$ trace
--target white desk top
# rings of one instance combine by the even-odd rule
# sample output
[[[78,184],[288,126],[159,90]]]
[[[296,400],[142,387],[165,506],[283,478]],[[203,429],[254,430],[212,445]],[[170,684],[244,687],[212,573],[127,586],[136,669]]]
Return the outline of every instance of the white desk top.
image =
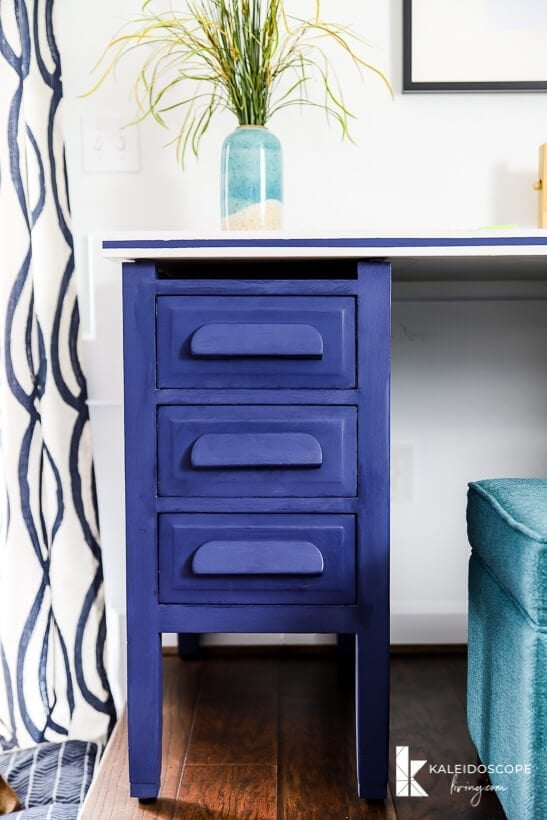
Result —
[[[251,258],[309,258],[329,256],[343,258],[454,256],[520,256],[534,255],[547,256],[547,230],[484,230],[469,232],[405,235],[373,235],[348,233],[330,236],[323,234],[301,236],[275,232],[261,233],[231,232],[207,234],[164,232],[126,232],[109,235],[103,239],[103,250],[108,257],[134,260],[146,258],[165,259],[192,259],[220,257],[226,259]]]
[[[351,233],[328,236],[324,234],[300,236],[274,232],[260,234],[232,232],[205,235],[173,232],[125,232],[106,236],[102,243],[104,255],[111,259],[133,261],[146,259],[179,260],[218,259],[228,260],[253,259],[380,258],[392,260],[394,278],[403,279],[475,278],[496,279],[547,279],[547,230],[491,230],[468,232],[405,235],[372,235]],[[462,265],[462,257],[467,259],[466,265]]]

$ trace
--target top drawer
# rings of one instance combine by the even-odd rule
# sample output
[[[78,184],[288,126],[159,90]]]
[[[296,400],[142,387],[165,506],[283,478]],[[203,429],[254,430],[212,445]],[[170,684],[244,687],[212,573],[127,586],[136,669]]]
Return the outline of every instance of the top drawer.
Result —
[[[355,386],[355,301],[353,297],[227,296],[158,296],[157,301],[157,373],[158,387],[171,388],[350,388]]]

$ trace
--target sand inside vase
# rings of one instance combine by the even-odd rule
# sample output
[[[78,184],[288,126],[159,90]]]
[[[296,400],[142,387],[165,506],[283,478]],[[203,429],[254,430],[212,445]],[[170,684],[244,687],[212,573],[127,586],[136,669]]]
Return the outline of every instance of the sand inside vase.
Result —
[[[271,199],[264,202],[249,206],[237,212],[226,217],[222,221],[222,230],[279,230],[282,226],[282,203],[277,200]]]

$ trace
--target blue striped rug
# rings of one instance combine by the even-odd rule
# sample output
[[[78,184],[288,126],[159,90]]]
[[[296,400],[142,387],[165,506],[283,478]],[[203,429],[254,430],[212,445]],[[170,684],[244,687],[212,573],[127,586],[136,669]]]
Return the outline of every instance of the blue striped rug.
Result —
[[[80,805],[83,801],[95,773],[103,748],[97,743],[75,740],[71,740],[59,743],[43,743],[29,749],[12,751],[0,755],[0,772],[16,792],[24,809],[6,816],[15,820],[76,820]]]

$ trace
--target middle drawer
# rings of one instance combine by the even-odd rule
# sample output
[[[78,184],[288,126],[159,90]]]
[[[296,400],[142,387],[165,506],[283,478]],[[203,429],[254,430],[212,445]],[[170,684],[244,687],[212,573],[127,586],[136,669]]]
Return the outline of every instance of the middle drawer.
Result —
[[[158,407],[158,493],[162,496],[211,497],[351,497],[356,495],[357,480],[356,449],[357,430],[356,407],[348,406],[177,406]]]

